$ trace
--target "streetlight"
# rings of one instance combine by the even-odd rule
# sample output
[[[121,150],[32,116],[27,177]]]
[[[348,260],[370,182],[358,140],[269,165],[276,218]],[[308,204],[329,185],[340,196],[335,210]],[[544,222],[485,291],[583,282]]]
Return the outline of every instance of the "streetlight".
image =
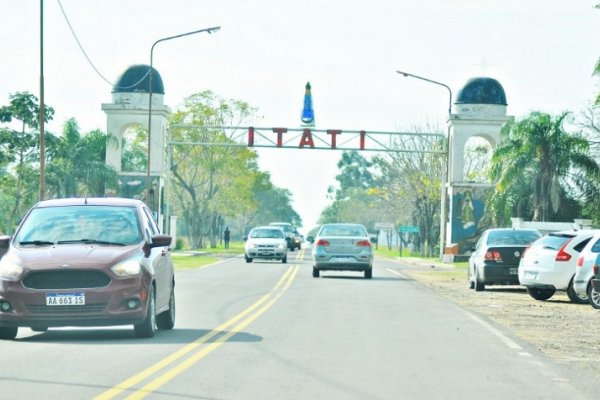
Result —
[[[441,192],[440,215],[440,260],[443,256],[445,237],[446,207],[446,192],[445,188],[447,179],[448,167],[448,152],[446,155],[446,171],[442,171],[441,184]],[[449,91],[449,98],[448,117],[451,118],[452,98],[452,92],[449,86],[443,83],[409,73],[397,70],[396,72],[406,77],[410,77],[418,79],[444,87]],[[450,126],[448,126],[447,142],[447,148],[449,147],[450,133]]]
[[[148,81],[149,104],[148,107],[148,133],[147,164],[146,187],[146,202],[150,207],[150,177],[151,155],[151,132],[152,110],[152,89],[153,67],[153,54],[154,48],[158,43],[182,37],[204,32],[211,34],[220,30],[220,26],[217,26],[184,33],[159,39],[153,43],[150,52],[150,67]]]

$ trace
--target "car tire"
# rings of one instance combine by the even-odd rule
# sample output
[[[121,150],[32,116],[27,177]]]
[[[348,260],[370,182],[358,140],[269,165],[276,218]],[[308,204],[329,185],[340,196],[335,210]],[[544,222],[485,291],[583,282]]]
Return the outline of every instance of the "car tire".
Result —
[[[364,271],[364,275],[365,279],[371,279],[372,277],[372,268],[370,268]]]
[[[137,338],[149,338],[153,337],[155,333],[157,328],[156,324],[155,303],[155,291],[152,285],[149,292],[148,306],[145,320],[142,323],[134,325],[134,332]]]
[[[172,288],[169,300],[169,309],[163,312],[157,316],[156,320],[157,328],[161,330],[172,330],[175,324],[176,308],[175,300],[174,287]]]
[[[474,289],[475,285],[473,279],[472,280],[472,275],[470,271],[470,267],[469,266],[467,274],[468,284],[468,288],[470,289]]]
[[[17,335],[18,329],[18,327],[0,327],[0,339],[6,340],[10,340],[14,339]]]
[[[252,258],[251,258],[247,256],[245,256],[245,259],[246,263],[250,263],[252,262]]]
[[[527,287],[527,291],[530,296],[535,299],[543,301],[547,300],[552,297],[555,293],[557,289],[551,288],[543,288]]]
[[[480,280],[477,270],[475,270],[474,287],[475,291],[484,291],[485,289],[485,284],[484,282]]]
[[[318,278],[320,276],[320,272],[319,269],[318,269],[313,266],[312,276],[316,278]]]
[[[596,291],[590,283],[588,286],[587,291],[589,302],[593,308],[598,309],[600,309],[600,292]]]
[[[287,255],[285,256],[281,259],[282,263],[285,263],[283,264],[287,263]]]
[[[576,304],[585,304],[590,302],[589,297],[580,297],[576,292],[574,289],[573,285],[574,281],[574,276],[569,283],[568,287],[567,288],[567,295],[570,301]]]

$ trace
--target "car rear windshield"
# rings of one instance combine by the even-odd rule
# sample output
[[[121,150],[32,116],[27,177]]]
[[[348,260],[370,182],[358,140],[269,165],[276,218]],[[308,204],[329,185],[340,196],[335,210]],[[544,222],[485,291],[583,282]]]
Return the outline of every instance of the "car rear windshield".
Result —
[[[367,233],[363,227],[357,225],[355,226],[333,225],[331,226],[324,226],[319,233],[319,236],[358,236],[363,237],[367,236]]]
[[[46,207],[33,209],[23,222],[14,239],[16,243],[49,242],[53,243],[75,241],[102,241],[129,245],[141,242],[142,238],[136,208],[132,207],[112,206],[70,206]]]
[[[536,231],[532,231],[505,230],[507,231],[490,231],[488,238],[488,245],[527,245],[537,240],[540,236]]]
[[[559,234],[557,235],[553,234],[549,234],[534,245],[537,247],[542,247],[546,249],[554,250],[558,250],[567,242],[573,239],[573,235],[567,235]]]

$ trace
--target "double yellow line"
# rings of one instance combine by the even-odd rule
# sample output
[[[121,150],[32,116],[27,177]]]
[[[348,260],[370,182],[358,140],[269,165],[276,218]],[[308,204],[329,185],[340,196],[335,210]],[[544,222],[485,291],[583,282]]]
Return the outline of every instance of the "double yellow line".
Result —
[[[186,370],[226,342],[233,336],[246,327],[275,304],[275,303],[289,287],[297,274],[299,266],[295,264],[285,273],[271,290],[248,308],[237,315],[171,355],[95,397],[94,400],[111,400],[125,391],[133,392],[125,399],[141,399],[150,394]],[[145,385],[138,389],[133,389],[134,386],[160,372],[160,374]],[[223,335],[208,345],[208,341],[218,335]]]

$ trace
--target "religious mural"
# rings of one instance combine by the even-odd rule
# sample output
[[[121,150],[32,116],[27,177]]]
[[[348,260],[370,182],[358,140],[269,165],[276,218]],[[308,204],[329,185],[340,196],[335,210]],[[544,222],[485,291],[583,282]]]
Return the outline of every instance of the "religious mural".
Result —
[[[452,217],[451,226],[452,234],[451,238],[452,242],[458,244],[460,254],[465,254],[473,247],[480,234],[479,226],[479,222],[484,213],[484,189],[476,188],[467,188],[457,190],[453,193],[452,200]]]

